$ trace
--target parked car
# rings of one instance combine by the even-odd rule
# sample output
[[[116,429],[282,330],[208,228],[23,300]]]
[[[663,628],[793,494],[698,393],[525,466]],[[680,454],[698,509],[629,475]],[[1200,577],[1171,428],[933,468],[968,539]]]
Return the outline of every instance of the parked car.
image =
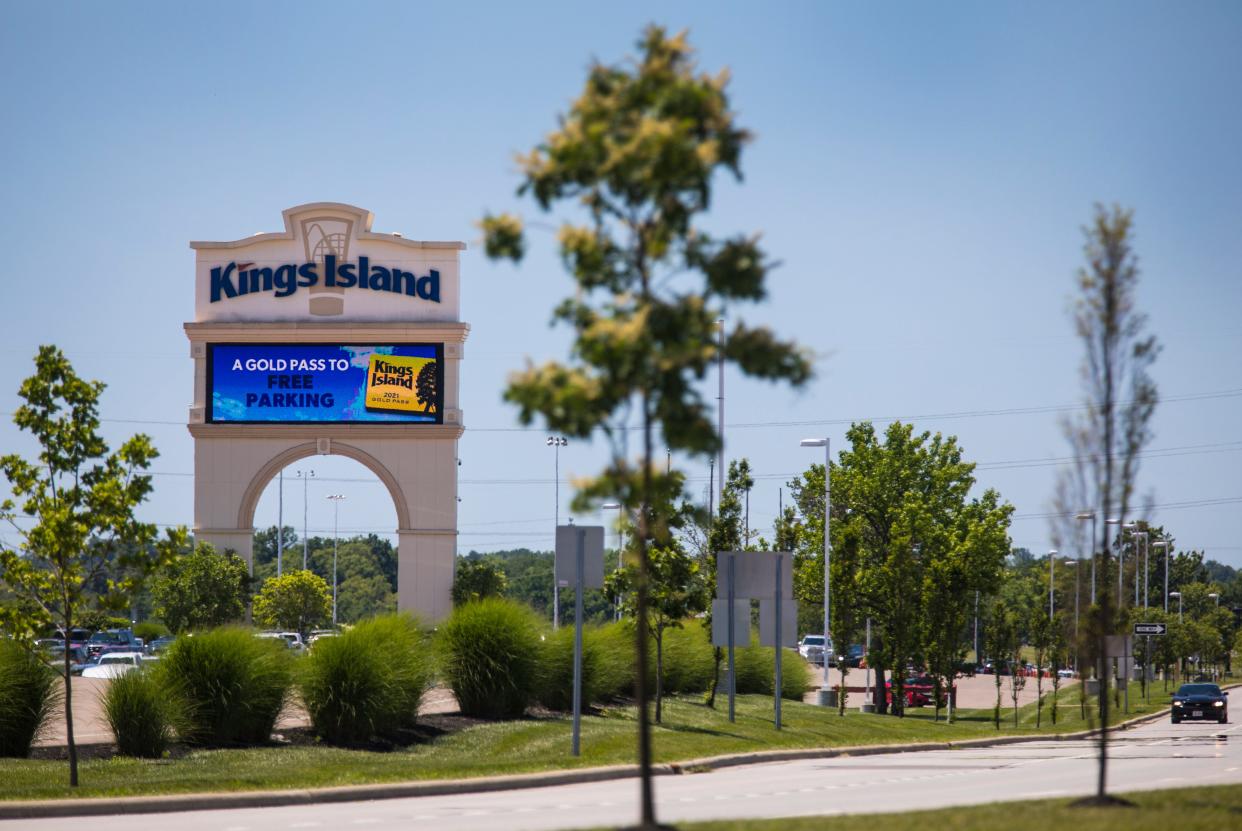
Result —
[[[1176,724],[1185,719],[1200,720],[1214,720],[1223,724],[1228,722],[1227,698],[1229,692],[1222,691],[1218,685],[1210,683],[1182,684],[1172,698],[1171,721]]]
[[[1076,673],[1073,669],[1069,668],[1060,668],[1057,673],[1060,678],[1067,679],[1071,679],[1076,677]]]
[[[280,640],[284,642],[287,648],[299,654],[305,652],[306,647],[301,638],[300,634],[295,632],[277,632],[269,631],[265,632],[256,633],[255,637]]]
[[[313,648],[317,642],[323,639],[335,637],[340,633],[335,630],[315,630],[310,633],[307,644],[307,648]]]
[[[102,678],[111,679],[127,673],[141,669],[143,664],[143,655],[137,651],[129,652],[111,652],[101,655],[97,663],[84,669],[81,674],[84,678]]]
[[[105,653],[116,652],[140,652],[142,647],[140,639],[136,638],[131,629],[106,629],[95,633],[94,633],[86,643],[86,647],[88,658],[94,659]]]
[[[903,686],[903,694],[907,707],[921,707],[930,704],[934,699],[934,680],[929,676],[917,676],[906,679]],[[886,684],[887,701],[892,704],[892,679],[887,679]]]
[[[822,665],[825,658],[825,637],[821,634],[807,634],[800,641],[798,647],[799,654],[806,660],[811,663]],[[829,640],[827,654],[831,660],[832,654],[832,646]]]
[[[156,638],[146,646],[145,651],[149,656],[153,656],[160,655],[170,647],[176,640],[174,636],[168,635]]]

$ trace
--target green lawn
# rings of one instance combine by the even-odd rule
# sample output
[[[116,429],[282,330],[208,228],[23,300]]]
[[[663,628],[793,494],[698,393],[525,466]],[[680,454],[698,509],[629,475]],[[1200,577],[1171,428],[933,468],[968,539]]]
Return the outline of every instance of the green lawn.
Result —
[[[1070,808],[1068,799],[1002,803],[976,807],[965,807],[893,814],[680,824],[681,831],[928,831],[991,831],[1018,826],[1046,829],[1071,828],[1080,831],[1220,831],[1242,825],[1242,786],[1232,785],[1126,794],[1125,798],[1136,804],[1137,808]]]
[[[381,782],[459,778],[634,763],[636,709],[620,706],[583,719],[582,756],[570,757],[570,719],[539,719],[483,724],[395,752],[348,750],[312,745],[197,751],[181,758],[152,761],[119,758],[85,761],[81,767],[81,786],[76,792],[67,788],[67,763],[42,760],[0,760],[1,799],[40,799],[76,796],[144,795],[193,792],[305,788]],[[724,699],[712,711],[691,697],[666,700],[663,725],[654,729],[654,749],[657,762],[682,761],[716,755],[786,748],[834,747],[946,740],[1035,733],[1035,705],[1019,709],[1019,727],[1013,727],[1012,708],[1006,711],[1000,732],[991,723],[991,711],[960,711],[954,724],[933,721],[931,708],[914,709],[903,719],[849,712],[844,716],[799,702],[784,702],[782,732],[773,730],[771,698],[758,696],[739,696],[736,723],[729,723]],[[1042,732],[1079,730],[1087,726],[1079,717],[1076,686],[1062,691],[1058,725],[1051,727],[1045,705]],[[1167,705],[1168,695],[1155,696],[1148,708],[1133,700],[1130,717]]]

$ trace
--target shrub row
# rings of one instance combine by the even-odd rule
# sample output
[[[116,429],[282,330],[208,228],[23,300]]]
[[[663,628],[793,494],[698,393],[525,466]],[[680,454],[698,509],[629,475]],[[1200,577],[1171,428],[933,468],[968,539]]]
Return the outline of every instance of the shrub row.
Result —
[[[28,758],[34,742],[46,726],[49,717],[59,701],[60,677],[33,652],[10,640],[0,638],[0,757]]]

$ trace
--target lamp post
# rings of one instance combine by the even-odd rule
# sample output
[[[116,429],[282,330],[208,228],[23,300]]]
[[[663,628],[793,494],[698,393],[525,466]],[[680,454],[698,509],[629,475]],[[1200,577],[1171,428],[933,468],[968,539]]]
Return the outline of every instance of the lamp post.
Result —
[[[1118,576],[1117,580],[1118,584],[1117,605],[1119,611],[1123,605],[1123,582],[1124,560],[1124,548],[1121,544],[1119,538],[1117,546],[1119,555],[1118,566]],[[1119,518],[1105,518],[1106,525],[1114,525],[1121,526],[1123,521]]]
[[[281,576],[283,572],[283,467],[278,474],[278,509],[277,542],[276,560],[277,568],[277,577]]]
[[[1209,593],[1207,596],[1214,599],[1217,607],[1219,607],[1219,600],[1220,596],[1219,593]]]
[[[332,501],[334,510],[333,560],[332,591],[332,622],[334,629],[337,624],[337,592],[338,580],[337,576],[339,516],[339,503],[347,497],[339,493],[325,497]]]
[[[823,540],[824,544],[823,559],[824,585],[824,616],[823,629],[824,643],[823,666],[823,690],[830,689],[828,648],[830,643],[830,537],[829,533],[830,515],[830,439],[826,437],[817,439],[802,439],[799,445],[803,447],[823,447],[825,451],[825,498]]]
[[[623,506],[618,502],[604,503],[601,508],[607,510],[618,510],[618,528],[619,540],[618,545],[617,568],[619,571],[623,566],[624,532],[621,510]],[[618,594],[615,599],[615,620],[619,622],[621,618],[621,596]]]
[[[1079,560],[1067,560],[1064,565],[1071,566],[1075,566],[1075,600],[1074,623],[1074,671],[1078,672],[1078,643],[1079,611],[1080,577]]]
[[[1096,513],[1093,511],[1085,511],[1076,514],[1076,520],[1083,520],[1090,519],[1091,523],[1091,573],[1090,596],[1091,604],[1094,605],[1096,601],[1096,555],[1094,546],[1096,529]]]
[[[306,570],[308,566],[308,525],[307,521],[308,503],[308,487],[309,479],[315,477],[315,473],[313,470],[305,471],[298,470],[297,475],[304,483],[304,514],[303,537],[303,553],[302,570]]]
[[[1178,598],[1179,624],[1183,622],[1182,593],[1178,590],[1173,592],[1169,592],[1169,596]]]
[[[549,436],[546,440],[546,445],[554,448],[554,489],[555,511],[554,540],[555,538],[555,528],[559,527],[559,449],[567,445],[567,438],[560,436]],[[553,572],[553,629],[559,628],[559,584],[556,578],[554,565]]]
[[[1169,583],[1169,543],[1165,540],[1157,540],[1151,545],[1164,549],[1164,600],[1163,604],[1166,615],[1168,611]]]
[[[1050,623],[1054,617],[1054,559],[1057,553],[1057,549],[1050,549],[1048,553],[1049,569],[1049,615]]]

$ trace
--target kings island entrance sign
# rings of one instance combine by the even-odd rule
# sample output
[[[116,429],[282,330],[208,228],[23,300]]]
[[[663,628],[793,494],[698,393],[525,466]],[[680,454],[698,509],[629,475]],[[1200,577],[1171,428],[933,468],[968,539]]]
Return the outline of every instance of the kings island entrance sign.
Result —
[[[311,455],[343,454],[365,465],[384,483],[394,501],[398,526],[398,607],[433,621],[449,613],[457,530],[457,444],[464,430],[459,401],[460,363],[470,326],[460,321],[459,242],[421,242],[371,231],[372,215],[363,209],[339,203],[312,203],[283,211],[285,231],[259,234],[236,241],[190,243],[196,254],[195,321],[184,324],[196,373],[188,428],[195,441],[194,525],[196,538],[236,552],[251,564],[255,508],[267,484],[286,466]]]

